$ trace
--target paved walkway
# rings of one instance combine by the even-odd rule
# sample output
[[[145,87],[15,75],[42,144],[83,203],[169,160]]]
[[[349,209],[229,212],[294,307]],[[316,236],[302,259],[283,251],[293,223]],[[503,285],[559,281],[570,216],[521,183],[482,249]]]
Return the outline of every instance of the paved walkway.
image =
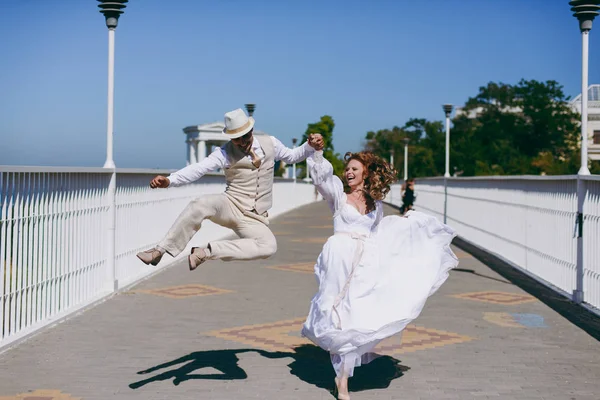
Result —
[[[329,211],[324,203],[317,203],[294,211],[276,219],[271,225],[278,238],[279,251],[272,259],[253,262],[210,262],[192,273],[181,263],[92,309],[36,336],[0,356],[0,400],[137,399],[332,399],[333,372],[326,353],[306,342],[298,333],[316,286],[312,271],[313,262],[332,229]],[[597,340],[463,251],[455,250],[461,262],[448,281],[429,301],[422,315],[405,331],[402,346],[396,337],[384,342],[380,351],[387,355],[357,370],[351,382],[352,399],[596,399],[600,398],[600,345]]]

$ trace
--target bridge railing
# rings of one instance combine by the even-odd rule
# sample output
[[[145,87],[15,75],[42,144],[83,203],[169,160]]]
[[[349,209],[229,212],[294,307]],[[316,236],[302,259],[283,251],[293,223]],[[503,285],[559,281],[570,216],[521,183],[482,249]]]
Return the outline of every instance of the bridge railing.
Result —
[[[597,312],[600,307],[600,176],[575,176],[508,176],[457,178],[448,178],[446,198],[444,187],[444,178],[417,179],[415,209],[430,213],[443,220],[445,206],[447,223],[457,230],[460,237],[489,252],[497,255],[575,301],[574,292],[583,291],[583,300]],[[400,185],[395,185],[392,190],[391,203],[401,205]],[[581,232],[579,223],[578,198],[583,202],[581,217],[583,223]],[[578,238],[582,234],[582,256],[578,258]],[[578,269],[583,281],[578,285]]]
[[[110,195],[110,183],[113,170],[100,168],[0,167],[0,349],[32,332],[105,297],[171,264],[173,259],[167,255],[158,267],[146,266],[134,257],[137,252],[154,246],[167,231],[178,215],[191,199],[206,194],[223,192],[225,184],[223,175],[207,175],[197,182],[183,187],[155,190],[149,188],[148,183],[154,175],[171,171],[149,170],[117,170],[115,197]],[[315,200],[314,187],[308,184],[277,178],[274,187],[274,206],[270,213],[271,217]],[[190,243],[196,245],[203,245],[210,239],[221,238],[233,232],[206,220],[202,228]],[[109,248],[111,206],[115,211],[115,243],[114,260],[109,260],[111,252]]]

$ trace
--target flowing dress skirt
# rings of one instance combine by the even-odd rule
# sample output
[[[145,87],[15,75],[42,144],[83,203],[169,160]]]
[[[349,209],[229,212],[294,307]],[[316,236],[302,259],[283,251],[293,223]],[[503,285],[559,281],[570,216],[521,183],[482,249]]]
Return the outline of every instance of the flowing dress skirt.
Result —
[[[301,334],[331,353],[332,363],[339,377],[342,373],[352,377],[354,368],[377,357],[372,351],[381,340],[400,332],[421,313],[427,299],[448,279],[450,270],[458,265],[458,260],[450,248],[450,244],[456,233],[449,227],[441,223],[435,218],[421,212],[411,211],[405,217],[389,216],[382,219],[375,234],[368,238],[351,232],[337,232],[326,242],[315,266],[315,272],[319,285],[319,290],[312,300],[308,316]]]

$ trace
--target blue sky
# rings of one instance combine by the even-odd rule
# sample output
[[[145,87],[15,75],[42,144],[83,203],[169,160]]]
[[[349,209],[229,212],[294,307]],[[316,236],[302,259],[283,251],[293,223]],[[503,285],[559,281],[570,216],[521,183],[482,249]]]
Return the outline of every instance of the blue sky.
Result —
[[[300,137],[309,123],[328,113],[336,122],[334,145],[337,152],[361,150],[366,131],[403,125],[411,117],[443,119],[442,103],[462,104],[489,81],[515,83],[522,79],[557,80],[573,98],[580,92],[581,38],[576,20],[571,14],[567,0],[431,0],[427,1],[399,0],[293,0],[217,0],[130,0],[116,33],[115,112],[115,160],[117,167],[178,168],[185,165],[185,126],[221,120],[225,112],[255,101],[257,126],[291,146],[291,137]],[[0,82],[0,164],[35,165],[102,166],[106,156],[107,28],[94,0],[21,0],[2,3]],[[590,83],[600,83],[600,18],[590,36]]]

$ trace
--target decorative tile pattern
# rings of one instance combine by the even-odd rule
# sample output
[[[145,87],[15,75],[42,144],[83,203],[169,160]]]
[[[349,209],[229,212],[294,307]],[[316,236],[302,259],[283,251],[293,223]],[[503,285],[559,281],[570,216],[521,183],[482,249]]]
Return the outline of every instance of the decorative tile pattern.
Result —
[[[511,313],[511,316],[520,324],[526,327],[533,328],[546,328],[548,327],[545,323],[543,316],[537,314],[525,313]]]
[[[537,314],[521,313],[491,312],[486,312],[483,316],[484,320],[485,320],[499,326],[514,328],[545,328],[549,327],[545,323],[543,317]]]
[[[142,293],[177,299],[200,296],[204,296],[229,293],[232,293],[233,291],[214,287],[196,284],[188,284],[179,286],[151,289],[137,290],[131,291],[134,293]]]
[[[380,354],[397,355],[421,350],[425,350],[448,345],[468,342],[474,340],[475,338],[451,332],[422,327],[410,324],[406,327],[402,334],[402,340],[401,342],[393,337],[382,341],[374,350]]]
[[[72,397],[71,395],[62,392],[58,390],[47,390],[37,390],[12,396],[0,396],[0,400],[81,400],[81,398]]]
[[[311,343],[308,339],[300,337],[299,333],[306,318],[296,318],[298,319],[287,320],[264,324],[245,326],[208,332],[209,335],[270,351],[288,351],[299,345]],[[376,353],[389,355],[395,355],[470,341],[474,338],[453,333],[411,325],[408,325],[402,333],[402,340],[397,336],[383,340],[375,349]]]
[[[308,263],[303,263],[283,265],[269,266],[265,268],[267,268],[294,272],[314,274],[314,268],[315,262],[310,262]]]
[[[523,326],[514,320],[514,319],[509,313],[503,312],[487,312],[483,314],[483,319],[489,322],[502,327],[518,328],[522,328]]]
[[[493,291],[487,291],[483,292],[475,292],[451,295],[451,297],[495,304],[510,305],[514,305],[532,302],[536,301],[537,299],[531,295]]]

